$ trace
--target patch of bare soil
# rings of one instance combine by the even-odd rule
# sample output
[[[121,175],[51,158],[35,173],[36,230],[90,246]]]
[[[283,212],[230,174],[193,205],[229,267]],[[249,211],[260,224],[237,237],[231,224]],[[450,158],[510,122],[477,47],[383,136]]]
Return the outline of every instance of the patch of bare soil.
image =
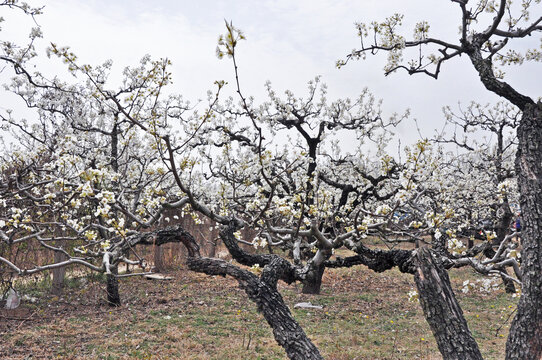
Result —
[[[285,353],[275,342],[271,330],[254,305],[233,279],[194,273],[182,268],[165,273],[173,280],[160,281],[134,277],[121,279],[120,287],[122,307],[110,308],[106,302],[104,279],[83,278],[69,281],[62,297],[53,296],[46,290],[24,289],[38,300],[34,303],[26,300],[15,310],[0,309],[0,359],[286,359]],[[279,283],[279,288],[296,319],[320,349],[326,359],[439,359],[438,350],[418,304],[407,300],[406,293],[414,287],[413,278],[394,270],[379,274],[360,266],[349,269],[336,269],[325,271],[321,295],[301,295],[301,285]],[[500,358],[506,338],[495,337],[493,328],[503,322],[499,317],[507,314],[514,303],[499,293],[495,295],[465,297],[464,311],[481,344],[486,359]],[[295,303],[304,301],[323,306],[323,310],[292,309]],[[457,285],[462,282],[465,274],[455,274]]]

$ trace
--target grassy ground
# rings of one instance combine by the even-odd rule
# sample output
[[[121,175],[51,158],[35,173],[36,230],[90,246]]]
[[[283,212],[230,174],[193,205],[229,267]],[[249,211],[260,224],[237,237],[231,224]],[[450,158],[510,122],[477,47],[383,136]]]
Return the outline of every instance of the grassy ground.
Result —
[[[170,271],[175,280],[159,282],[137,278],[121,279],[122,307],[113,309],[105,306],[103,278],[70,280],[64,296],[60,298],[49,295],[44,284],[40,282],[27,285],[25,292],[40,299],[35,303],[25,302],[20,308],[12,311],[0,310],[0,359],[46,359],[51,358],[74,359],[286,359],[284,352],[274,341],[271,330],[263,318],[233,280],[192,273],[182,268]],[[438,350],[418,303],[409,301],[406,293],[415,287],[412,277],[395,271],[377,274],[362,267],[347,269],[328,270],[325,276],[321,296],[300,295],[300,287],[281,285],[281,291],[296,318],[327,359],[441,359]],[[517,301],[501,289],[490,293],[473,290],[464,295],[459,289],[465,279],[476,280],[476,275],[468,269],[451,271],[451,278],[471,329],[486,359],[502,358],[510,316]],[[293,309],[293,305],[301,300],[324,306],[324,310],[307,310]]]

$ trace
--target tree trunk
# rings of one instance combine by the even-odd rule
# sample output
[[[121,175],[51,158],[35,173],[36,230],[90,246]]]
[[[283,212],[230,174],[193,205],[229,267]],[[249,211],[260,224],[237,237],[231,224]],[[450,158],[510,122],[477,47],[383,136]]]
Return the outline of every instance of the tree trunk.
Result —
[[[216,250],[218,238],[214,238],[213,240],[209,242],[209,249],[207,253],[208,257],[214,258],[216,255]]]
[[[66,270],[65,266],[60,268],[52,269],[53,278],[52,285],[52,294],[59,296],[61,295],[64,287],[64,282]],[[59,251],[55,251],[54,256],[54,262],[57,263],[67,260],[67,258],[65,254]]]
[[[153,271],[156,272],[163,272],[165,267],[164,264],[164,257],[163,250],[162,246],[154,246],[154,266]]]
[[[426,319],[430,326],[444,360],[455,359],[459,360],[476,359],[483,359],[478,347],[469,329],[460,306],[453,292],[448,275],[437,255],[433,255],[430,249],[420,248],[417,254],[417,270],[415,274],[415,281],[418,289],[420,302]]]
[[[509,278],[504,276],[505,275],[501,275],[501,278],[503,282],[503,284],[505,288],[505,292],[509,294],[514,294],[516,293],[516,289],[514,281]]]
[[[251,300],[257,304],[259,311],[263,313],[264,317],[273,330],[274,337],[278,344],[282,346],[290,359],[299,360],[318,360],[323,359],[318,349],[311,341],[293,317],[290,311],[276,287],[277,280],[280,276],[281,268],[283,272],[286,261],[278,257],[274,259],[265,267],[261,279],[249,272],[222,260],[194,257],[189,257],[187,261],[189,268],[194,271],[206,273],[210,275],[229,275],[236,278]]]
[[[121,305],[119,290],[119,285],[118,278],[113,275],[107,274],[107,301],[110,306],[117,307]],[[112,274],[118,274],[118,269],[116,266],[111,268]]]
[[[495,230],[497,236],[494,240],[494,245],[499,246],[502,242],[508,233],[513,218],[513,214],[511,210],[507,200],[502,203],[500,207],[497,211],[497,225]],[[510,279],[504,276],[501,276],[505,289],[506,293],[512,294],[516,293],[515,283]]]
[[[107,299],[109,306],[113,306],[116,307],[121,305],[118,278],[114,276],[118,274],[118,264],[111,266],[111,272],[113,275],[109,274],[107,276]],[[111,133],[111,164],[112,168],[115,172],[119,172],[119,165],[118,161],[119,155],[118,151],[119,135],[118,113],[116,113],[114,119],[115,121]],[[118,194],[120,190],[119,183],[116,179],[112,183],[112,189],[115,194]],[[115,209],[112,214],[116,217],[117,213]],[[102,238],[107,239],[107,234]]]
[[[541,358],[542,352],[542,103],[525,106],[518,130],[518,147],[516,161],[516,170],[520,195],[522,231],[522,262],[521,266],[523,287],[516,315],[511,326],[506,348],[506,359],[528,359],[537,360]]]
[[[200,249],[193,236],[180,227],[158,231],[156,238],[156,244],[169,238],[183,243],[188,252],[187,264],[190,270],[211,275],[231,276],[237,280],[251,300],[255,302],[269,324],[272,328],[275,339],[285,350],[290,359],[303,360],[318,360],[323,359],[318,349],[307,336],[301,327],[295,320],[277,289],[278,280],[288,278],[292,267],[289,262],[275,255],[268,255],[263,258],[266,264],[263,269],[261,277],[222,260],[207,258],[201,258]],[[244,253],[238,246],[233,235],[236,226],[231,226],[221,232],[221,237],[233,252],[243,261],[250,263],[258,257]]]
[[[474,246],[474,236],[471,237],[470,236],[467,242],[467,247],[468,249],[472,249]]]
[[[322,265],[318,266],[311,267],[311,268],[307,274],[305,279],[303,282],[302,294],[314,294],[318,295],[320,292],[322,281],[323,274],[324,274],[325,267],[322,263]]]

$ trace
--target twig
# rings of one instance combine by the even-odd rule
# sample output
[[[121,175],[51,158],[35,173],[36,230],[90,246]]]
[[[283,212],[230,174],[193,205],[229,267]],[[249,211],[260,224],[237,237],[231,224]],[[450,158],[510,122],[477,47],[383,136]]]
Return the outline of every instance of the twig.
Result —
[[[0,316],[0,317],[4,319],[9,320],[21,321],[21,322],[16,328],[17,331],[22,325],[26,321],[30,319],[36,314],[37,310],[35,310],[31,315],[26,318],[16,317],[1,315]]]
[[[16,330],[19,330],[22,325],[28,320],[34,316],[38,310],[35,310],[29,317],[21,321],[21,322],[16,328]]]

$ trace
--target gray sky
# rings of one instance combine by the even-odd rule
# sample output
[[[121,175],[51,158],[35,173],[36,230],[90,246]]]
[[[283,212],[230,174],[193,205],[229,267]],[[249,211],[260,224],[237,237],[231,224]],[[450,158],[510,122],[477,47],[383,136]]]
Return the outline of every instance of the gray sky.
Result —
[[[343,0],[273,0],[163,1],[121,0],[49,0],[40,2],[30,1],[33,6],[46,2],[45,12],[36,19],[43,29],[45,40],[70,46],[83,62],[95,64],[112,58],[119,74],[125,65],[135,65],[142,56],[148,53],[154,58],[169,57],[173,63],[174,91],[191,100],[205,97],[206,90],[211,89],[215,80],[223,79],[232,83],[233,70],[230,61],[216,59],[215,50],[218,35],[225,32],[224,19],[231,20],[235,26],[243,30],[248,39],[237,48],[242,85],[246,94],[252,94],[262,101],[265,80],[271,80],[278,94],[289,88],[298,96],[304,96],[307,82],[319,74],[328,86],[330,100],[339,97],[354,97],[367,87],[379,98],[383,98],[384,113],[401,112],[408,108],[424,130],[424,135],[429,135],[444,122],[440,107],[475,100],[482,103],[498,101],[498,98],[484,89],[466,57],[456,59],[446,64],[438,80],[423,76],[409,76],[403,72],[384,77],[382,69],[385,63],[385,54],[369,58],[365,61],[354,62],[339,70],[335,68],[335,62],[358,45],[354,22],[380,20],[396,12],[405,14],[404,29],[409,36],[413,23],[426,19],[431,25],[430,35],[457,43],[460,14],[458,6],[450,1],[420,0],[365,0],[356,2]],[[541,95],[538,86],[540,71],[537,63],[505,69],[513,86],[535,98]],[[2,36],[26,37],[31,23],[17,20],[3,25]],[[411,119],[397,129],[406,143],[417,137],[414,124]],[[56,68],[45,64],[44,69],[54,72]],[[8,106],[0,100],[1,109]]]

